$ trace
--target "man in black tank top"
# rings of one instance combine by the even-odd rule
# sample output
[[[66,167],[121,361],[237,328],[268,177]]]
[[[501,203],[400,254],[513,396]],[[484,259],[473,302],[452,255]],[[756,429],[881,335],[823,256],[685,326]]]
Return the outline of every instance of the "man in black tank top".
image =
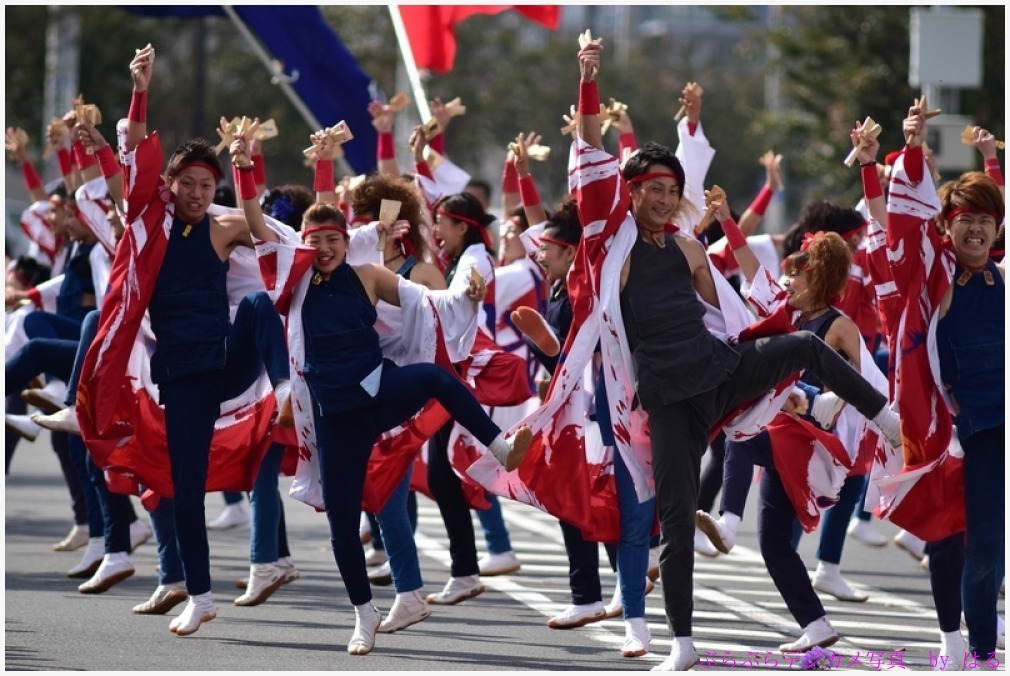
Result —
[[[719,311],[719,302],[705,249],[694,237],[674,236],[673,221],[681,211],[685,174],[680,162],[667,147],[649,142],[627,160],[621,174],[631,195],[631,214],[639,234],[621,269],[620,308],[634,369],[637,403],[648,413],[657,506],[663,539],[660,567],[667,617],[674,636],[671,654],[658,670],[686,670],[700,660],[692,642],[694,535],[701,458],[713,433],[737,410],[770,391],[794,373],[807,369],[880,427],[891,445],[901,447],[897,418],[887,407],[887,399],[812,332],[801,331],[740,343],[732,348],[709,332],[704,321],[706,310]],[[594,80],[599,67],[600,46],[591,44],[579,51],[581,76],[580,110],[593,110],[598,98]],[[594,148],[603,149],[599,120],[592,115],[579,116],[579,137]],[[732,220],[725,205],[716,214],[722,223]],[[698,114],[688,106],[689,116]],[[621,228],[631,225],[627,218]]]

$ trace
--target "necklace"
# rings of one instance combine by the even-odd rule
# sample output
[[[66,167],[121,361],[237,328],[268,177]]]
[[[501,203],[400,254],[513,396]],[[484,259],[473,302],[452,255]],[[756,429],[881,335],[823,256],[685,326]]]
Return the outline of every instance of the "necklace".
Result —
[[[821,316],[827,312],[829,308],[825,306],[818,309],[802,312],[799,316],[795,324],[797,327],[801,327],[806,323]]]
[[[311,280],[312,285],[316,285],[317,286],[324,282],[329,281],[331,275],[328,273],[324,273],[317,271],[313,276]]]
[[[639,230],[644,240],[649,243],[660,248],[666,248],[666,235],[665,230],[661,230],[655,231],[639,226]]]

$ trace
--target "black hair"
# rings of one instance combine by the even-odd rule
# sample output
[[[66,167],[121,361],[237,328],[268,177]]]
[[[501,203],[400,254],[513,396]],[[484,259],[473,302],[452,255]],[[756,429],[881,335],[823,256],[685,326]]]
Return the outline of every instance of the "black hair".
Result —
[[[301,228],[304,214],[315,201],[315,196],[307,187],[295,184],[288,184],[272,188],[264,198],[262,205],[262,212],[288,225],[298,232]]]
[[[463,244],[464,248],[476,244],[480,244],[486,248],[486,242],[482,231],[496,220],[494,216],[485,211],[483,206],[477,198],[470,193],[462,192],[442,198],[436,205],[436,211],[442,211],[462,217],[480,224],[480,228],[469,223],[468,222]]]
[[[208,165],[215,173],[215,179],[220,180],[224,175],[223,169],[215,151],[215,146],[205,139],[201,138],[195,138],[187,141],[178,147],[169,160],[166,170],[166,176],[170,182],[184,166],[194,162],[198,162]]]
[[[578,212],[577,203],[574,197],[570,195],[565,197],[554,213],[550,217],[543,233],[550,237],[567,243],[577,247],[581,239],[582,233],[582,227]]]
[[[22,255],[16,259],[12,268],[25,283],[31,287],[35,287],[39,284],[48,280],[51,274],[51,268],[42,264],[30,256]]]
[[[631,155],[622,169],[622,175],[625,180],[630,180],[647,172],[649,165],[658,164],[668,167],[676,177],[683,197],[685,182],[685,172],[679,160],[669,148],[661,144],[651,141],[646,143],[636,152]]]

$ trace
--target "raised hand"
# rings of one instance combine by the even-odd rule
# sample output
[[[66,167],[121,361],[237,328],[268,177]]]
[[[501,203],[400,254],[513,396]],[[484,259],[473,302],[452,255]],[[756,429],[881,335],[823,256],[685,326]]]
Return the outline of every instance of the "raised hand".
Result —
[[[919,106],[918,102],[909,108],[908,114],[903,121],[902,128],[908,147],[913,148],[921,146],[925,139],[926,129],[926,122],[925,111]]]
[[[368,111],[372,118],[372,124],[379,133],[391,133],[393,126],[393,110],[388,106],[373,100],[368,104]]]
[[[76,126],[75,131],[76,138],[81,141],[85,148],[93,152],[101,149],[107,145],[107,143],[103,136],[94,125],[89,124],[88,122],[83,121]]]
[[[594,81],[598,73],[601,62],[600,54],[603,48],[602,44],[595,42],[590,42],[580,48],[578,55],[580,70],[580,77],[583,82],[589,82]]]
[[[141,92],[146,91],[149,87],[153,72],[153,64],[155,56],[155,50],[149,42],[144,48],[135,50],[135,55],[130,64],[130,70],[134,91]]]

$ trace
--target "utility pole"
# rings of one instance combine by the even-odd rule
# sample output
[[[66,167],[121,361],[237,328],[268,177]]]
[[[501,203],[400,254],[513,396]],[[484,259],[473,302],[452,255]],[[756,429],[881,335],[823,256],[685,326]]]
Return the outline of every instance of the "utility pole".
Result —
[[[766,62],[765,89],[765,107],[772,117],[777,117],[784,107],[782,96],[782,70],[779,64],[781,57],[780,51],[771,40],[767,40]],[[769,205],[763,220],[765,224],[765,231],[771,233],[783,233],[787,228],[785,221],[785,195],[781,194],[773,197]],[[778,5],[768,6],[767,29],[769,35],[779,29],[782,19],[782,7]],[[788,184],[783,176],[783,186]]]
[[[45,139],[46,128],[53,117],[62,117],[64,113],[71,109],[73,100],[79,93],[80,18],[76,7],[60,5],[49,5],[46,38],[45,76],[43,114],[40,139]],[[51,179],[60,177],[56,157],[54,156],[44,163],[42,175]],[[40,145],[45,146],[44,140]]]

